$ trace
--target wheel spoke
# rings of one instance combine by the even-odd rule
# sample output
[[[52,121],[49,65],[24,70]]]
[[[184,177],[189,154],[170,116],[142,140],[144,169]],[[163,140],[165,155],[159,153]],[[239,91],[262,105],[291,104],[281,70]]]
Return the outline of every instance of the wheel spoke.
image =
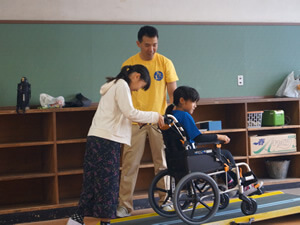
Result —
[[[153,189],[155,190],[153,191],[158,191],[166,193],[169,192],[167,190],[157,187]]]
[[[209,189],[210,186],[209,186],[208,182],[204,182],[200,188],[199,185],[201,184],[200,180],[195,181],[200,183],[197,185],[196,183],[196,186],[199,192],[202,193]]]
[[[210,211],[211,211],[211,207],[209,207],[206,203],[199,199],[199,203],[209,210]]]
[[[208,175],[201,172],[193,172],[183,177],[176,186],[174,198],[175,202],[174,203],[175,209],[178,215],[185,223],[190,224],[201,224],[207,221],[217,212],[220,202],[220,196],[218,187],[215,181]],[[191,207],[186,208],[180,207],[181,202],[187,204],[187,200],[190,206]],[[188,191],[187,195],[182,194],[184,191]]]
[[[193,218],[194,218],[194,216],[197,204],[194,204],[193,207],[192,212],[190,217]]]
[[[185,194],[185,195],[180,197],[179,199],[180,203],[182,200],[183,202],[188,201],[192,201],[193,199],[193,197],[191,197]]]

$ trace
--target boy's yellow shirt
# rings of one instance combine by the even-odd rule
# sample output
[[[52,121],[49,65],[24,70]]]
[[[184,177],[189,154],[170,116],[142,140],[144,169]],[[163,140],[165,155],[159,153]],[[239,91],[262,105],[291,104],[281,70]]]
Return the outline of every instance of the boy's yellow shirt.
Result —
[[[167,83],[178,81],[178,77],[174,66],[171,60],[162,55],[156,52],[153,59],[149,61],[145,61],[141,59],[138,53],[125,61],[122,66],[139,64],[143,65],[148,69],[151,79],[151,83],[150,88],[146,91],[141,89],[136,92],[132,92],[132,99],[134,107],[139,110],[146,111],[153,111],[158,112],[162,115],[164,115],[167,104]]]

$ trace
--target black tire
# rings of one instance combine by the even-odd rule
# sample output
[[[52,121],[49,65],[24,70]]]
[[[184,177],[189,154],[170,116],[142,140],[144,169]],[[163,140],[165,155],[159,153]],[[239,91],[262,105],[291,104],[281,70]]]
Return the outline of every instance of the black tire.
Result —
[[[175,191],[175,178],[170,175],[168,171],[169,170],[163,170],[158,173],[154,178],[151,184],[148,192],[149,202],[154,211],[161,216],[169,218],[177,216],[173,206],[173,194]],[[158,183],[163,181],[165,180],[166,181],[167,180],[166,184],[168,184],[163,188],[158,186]],[[164,210],[164,206],[169,206],[173,208],[173,210],[169,211]],[[166,195],[164,200],[161,204],[160,201],[159,196],[163,196],[161,195]]]
[[[224,193],[220,195],[220,200],[219,209],[221,210],[226,208],[229,204],[230,199],[228,194],[226,193]]]
[[[241,206],[241,211],[246,215],[251,215],[256,213],[257,209],[257,203],[254,199],[250,198],[249,198],[251,202],[249,205],[249,202],[245,201],[242,201]]]
[[[219,207],[220,201],[220,195],[218,187],[215,181],[209,176],[203,173],[199,172],[195,172],[185,176],[180,180],[176,186],[174,198],[174,204],[177,215],[186,223],[192,225],[198,225],[205,222],[209,220],[214,216],[217,211]],[[182,207],[185,203],[189,202],[191,206],[188,208]],[[197,206],[200,205],[200,207]]]

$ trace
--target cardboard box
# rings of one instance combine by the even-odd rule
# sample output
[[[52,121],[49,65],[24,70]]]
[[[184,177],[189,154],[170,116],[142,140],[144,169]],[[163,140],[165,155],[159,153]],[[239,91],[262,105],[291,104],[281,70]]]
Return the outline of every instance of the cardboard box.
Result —
[[[201,121],[195,124],[200,124],[200,129],[205,129],[209,131],[214,130],[222,130],[222,122],[220,121]]]
[[[252,136],[248,139],[250,139],[250,154],[253,155],[273,154],[282,153],[293,152],[297,151],[296,140],[296,134],[294,133],[287,133],[285,134],[272,135],[260,136]]]

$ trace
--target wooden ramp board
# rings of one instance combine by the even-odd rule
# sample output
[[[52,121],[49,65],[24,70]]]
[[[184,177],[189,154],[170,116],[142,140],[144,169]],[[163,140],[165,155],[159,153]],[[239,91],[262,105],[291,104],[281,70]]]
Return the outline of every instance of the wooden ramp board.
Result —
[[[267,193],[259,196],[255,196],[251,197],[257,201],[258,207],[256,214],[245,216],[242,212],[240,206],[242,201],[238,199],[232,199],[229,205],[226,209],[220,210],[216,213],[214,217],[208,222],[203,224],[208,225],[226,225],[242,223],[247,223],[250,221],[260,221],[269,219],[279,217],[300,213],[300,196],[288,194],[284,194],[283,192],[278,191]],[[112,220],[111,223],[118,225],[182,225],[186,224],[178,217],[170,218],[166,218],[162,217],[155,213],[141,215],[124,218],[120,218]]]

